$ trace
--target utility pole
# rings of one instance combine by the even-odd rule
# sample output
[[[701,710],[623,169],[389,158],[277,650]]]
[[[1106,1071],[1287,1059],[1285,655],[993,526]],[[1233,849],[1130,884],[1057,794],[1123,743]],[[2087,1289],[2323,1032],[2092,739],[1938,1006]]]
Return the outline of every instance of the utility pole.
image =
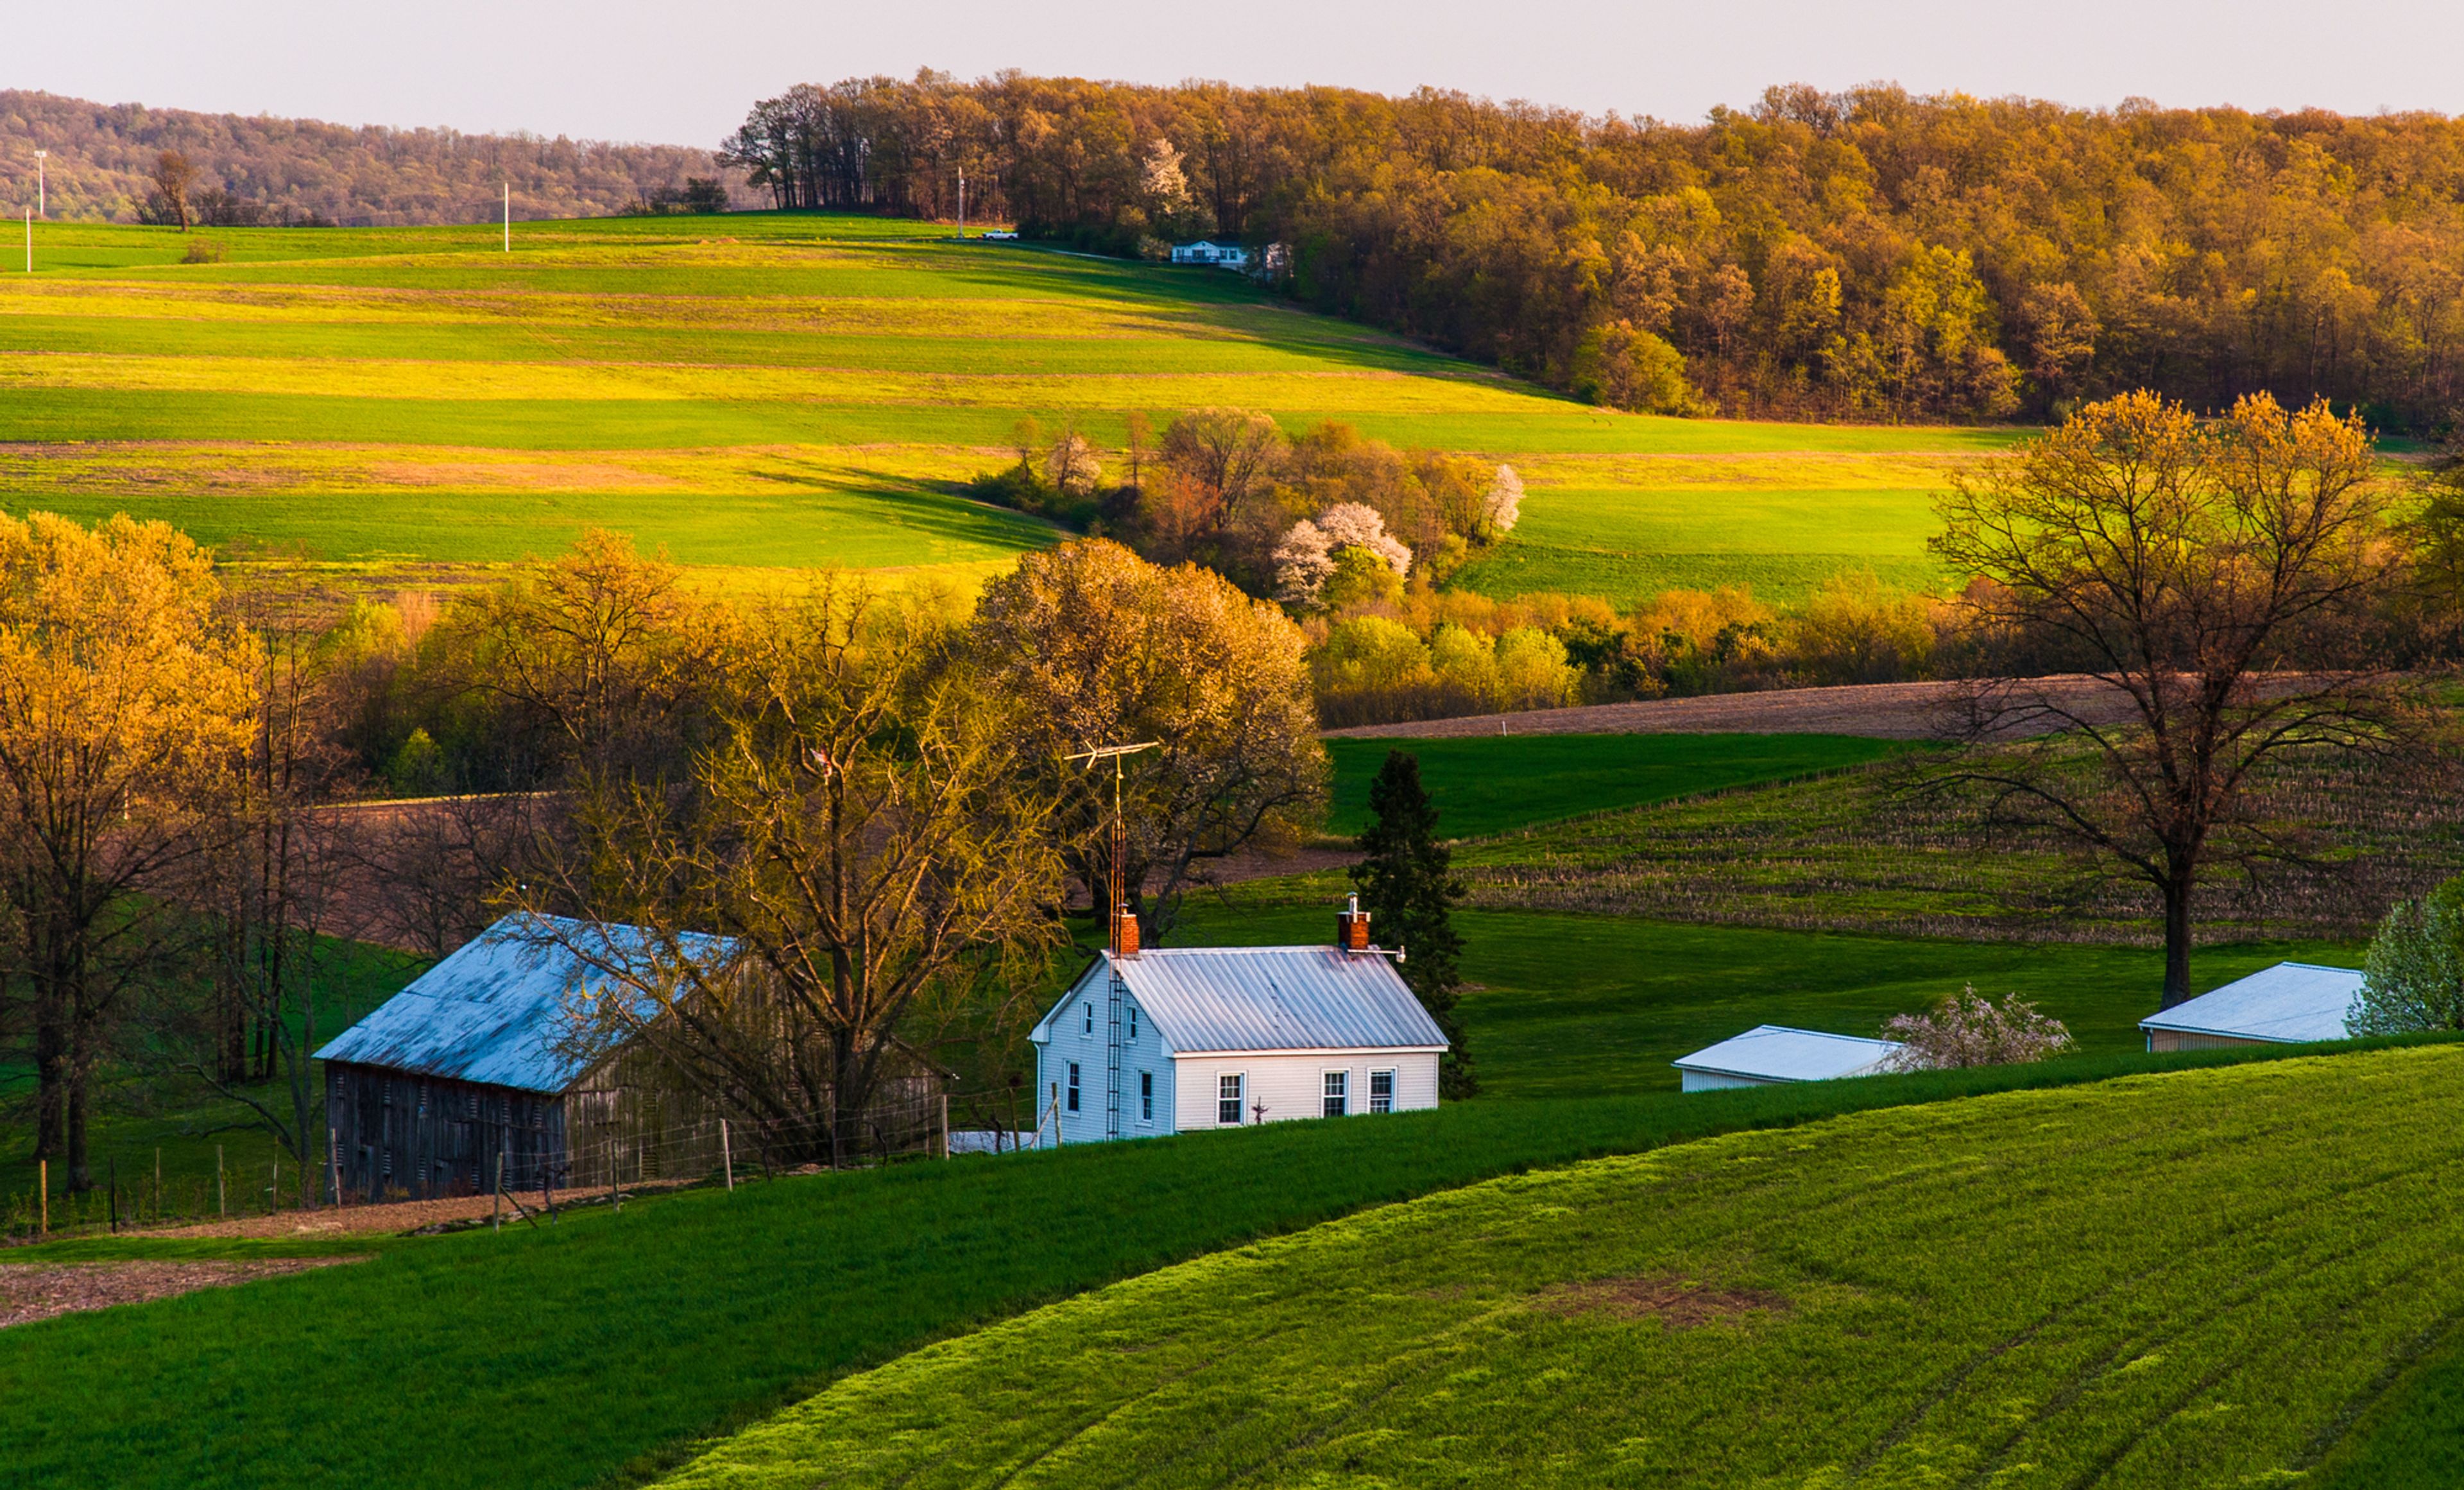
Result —
[[[510,254],[510,186],[508,181],[503,187],[503,252]]]
[[[961,242],[964,238],[965,209],[965,182],[963,170],[957,171],[957,237]]]
[[[34,216],[30,209],[25,218],[25,272],[31,275],[33,268],[32,224]]]
[[[47,150],[38,149],[33,152],[37,161],[38,170],[38,195],[37,215],[47,218],[46,174],[45,164],[48,154]]]

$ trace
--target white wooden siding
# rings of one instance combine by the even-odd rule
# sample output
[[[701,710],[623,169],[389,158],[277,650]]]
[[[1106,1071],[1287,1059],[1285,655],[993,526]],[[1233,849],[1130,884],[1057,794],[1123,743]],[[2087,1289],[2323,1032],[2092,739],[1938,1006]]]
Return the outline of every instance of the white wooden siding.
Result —
[[[1108,992],[1103,978],[1097,977],[1053,1019],[1051,1040],[1040,1049],[1037,1115],[1041,1119],[1052,1109],[1056,1089],[1059,1097],[1061,1141],[1067,1145],[1106,1139],[1106,1107]],[[1135,1039],[1128,1038],[1128,1008],[1136,1004],[1134,997],[1124,997],[1120,1136],[1161,1136],[1174,1131],[1174,1063],[1162,1044],[1153,1020],[1141,1015]],[[1138,1077],[1141,1070],[1154,1072],[1156,1080],[1156,1115],[1152,1125],[1139,1120]],[[1082,1108],[1076,1113],[1067,1110],[1068,1063],[1079,1063],[1082,1074]],[[1094,1016],[1092,1034],[1086,1032],[1085,1005],[1091,1000]]]
[[[1350,1072],[1348,1116],[1369,1112],[1369,1074],[1375,1069],[1397,1072],[1395,1111],[1421,1109],[1438,1107],[1438,1055],[1426,1053],[1385,1055],[1358,1050],[1326,1054],[1268,1055],[1211,1055],[1181,1057],[1174,1063],[1178,1068],[1177,1120],[1182,1131],[1200,1131],[1218,1128],[1219,1077],[1235,1073],[1245,1074],[1243,1125],[1256,1122],[1255,1103],[1266,1103],[1265,1122],[1321,1117],[1324,1073],[1338,1069]]]

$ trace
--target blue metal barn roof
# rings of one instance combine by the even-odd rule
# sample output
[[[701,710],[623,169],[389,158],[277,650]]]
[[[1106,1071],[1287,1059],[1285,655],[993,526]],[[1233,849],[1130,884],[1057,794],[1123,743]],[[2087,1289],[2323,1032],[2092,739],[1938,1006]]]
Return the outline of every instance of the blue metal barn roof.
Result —
[[[2279,1042],[2302,1042],[2346,1039],[2345,1016],[2365,976],[2362,971],[2284,961],[2139,1021],[2143,1029]]]
[[[1680,1069],[1750,1080],[1780,1082],[1827,1080],[1876,1073],[1886,1068],[1885,1063],[1903,1048],[1900,1042],[1763,1025],[1672,1062]]]
[[[1134,1000],[1175,1054],[1370,1049],[1443,1051],[1447,1040],[1386,956],[1315,946],[1150,949],[1121,959],[1103,953],[1053,1012],[1102,987],[1108,963],[1117,964]],[[1037,1043],[1049,1040],[1053,1014],[1048,1014],[1030,1036]]]
[[[499,920],[317,1052],[317,1059],[363,1063],[415,1074],[546,1093],[562,1092],[590,1063],[569,1041],[568,995],[611,981],[591,963],[650,969],[656,946],[648,932],[630,926],[517,914]],[[684,939],[688,953],[719,963],[733,954],[734,945],[725,938],[689,933]]]

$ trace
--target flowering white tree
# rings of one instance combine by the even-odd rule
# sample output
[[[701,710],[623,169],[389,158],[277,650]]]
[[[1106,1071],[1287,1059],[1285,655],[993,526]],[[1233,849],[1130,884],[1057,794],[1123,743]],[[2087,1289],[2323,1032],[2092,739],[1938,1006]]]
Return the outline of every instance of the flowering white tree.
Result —
[[[1338,503],[1327,509],[1313,521],[1305,518],[1288,530],[1273,553],[1278,600],[1303,608],[1316,605],[1327,581],[1335,573],[1338,553],[1347,548],[1365,549],[1390,567],[1398,580],[1408,574],[1413,550],[1385,531],[1382,518],[1375,510],[1362,503]]]
[[[1519,509],[1525,489],[1518,474],[1510,465],[1500,465],[1484,497],[1482,530],[1485,535],[1492,537],[1510,532],[1519,520]]]
[[[1897,1015],[1883,1026],[1883,1038],[1901,1041],[1903,1047],[1892,1060],[1891,1068],[1902,1071],[1951,1068],[2035,1062],[2071,1049],[2074,1041],[2063,1022],[2038,1014],[2033,1004],[2011,994],[1997,1006],[1969,984],[1961,994],[1945,998],[1926,1015]]]
[[[1094,490],[1101,477],[1101,467],[1090,443],[1082,435],[1070,430],[1056,441],[1046,458],[1045,469],[1046,478],[1054,488],[1072,497],[1087,495]]]

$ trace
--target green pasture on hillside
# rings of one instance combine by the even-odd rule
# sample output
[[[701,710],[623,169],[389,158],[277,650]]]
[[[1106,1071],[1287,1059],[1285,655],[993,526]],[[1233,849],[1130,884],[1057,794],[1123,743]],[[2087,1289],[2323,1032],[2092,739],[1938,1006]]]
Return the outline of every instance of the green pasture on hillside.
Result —
[[[1334,771],[1330,830],[1354,837],[1369,823],[1368,788],[1390,753],[1398,750],[1419,759],[1421,779],[1439,811],[1439,835],[1448,839],[1481,838],[1566,818],[1858,766],[1887,757],[1907,748],[1900,743],[1851,736],[1625,734],[1444,738],[1338,737],[1325,741]]]
[[[1749,1128],[1800,1124],[1840,1112],[2115,1075],[2276,1058],[2264,1051],[2117,1057],[1755,1091],[1553,1102],[1463,1104],[1432,1112],[934,1163],[695,1193],[567,1216],[556,1227],[386,1242],[370,1261],[9,1328],[0,1342],[0,1458],[12,1487],[323,1487],[587,1486],[678,1459],[696,1443],[919,1346],[1182,1260],[1489,1175]],[[164,1254],[165,1243],[82,1242],[9,1252],[9,1263]],[[171,1243],[172,1255],[267,1256],[295,1243]]]
[[[1609,916],[1472,910],[1456,912],[1466,989],[1457,1009],[1485,1098],[1569,1098],[1674,1090],[1673,1059],[1765,1022],[1869,1037],[1893,1014],[1921,1012],[1970,984],[1990,997],[2017,994],[2066,1023],[2084,1053],[2106,1054],[2142,1049],[2138,1020],[2156,1011],[2162,985],[2162,950],[2143,947],[1911,939],[1680,924]],[[1331,941],[1339,888],[1330,881],[1322,909],[1231,907],[1192,899],[1173,945],[1259,945]],[[2270,943],[2201,948],[2192,956],[2193,988],[2201,993],[2286,958],[2358,967],[2361,948],[2334,943]]]
[[[847,1381],[732,1440],[663,1484],[698,1486],[1389,1484],[2115,1486],[2167,1490],[2299,1482],[2464,1309],[2464,1215],[2451,1201],[2464,1143],[2452,1112],[2464,1052],[2451,1047],[2254,1064],[1860,1113],[1805,1128],[1744,1133],[1458,1190],[1193,1261],[935,1347]]]
[[[1331,418],[1390,441],[1516,461],[1530,483],[1524,528],[1465,579],[1492,594],[1553,587],[1631,599],[1669,584],[1744,583],[1786,601],[1843,566],[1921,581],[1924,483],[1944,466],[2008,442],[2002,430],[1771,425],[1636,417],[1588,407],[1367,328],[1289,309],[1235,275],[953,240],[936,226],[842,214],[748,213],[718,217],[517,224],[511,254],[492,228],[172,230],[61,223],[38,228],[35,273],[0,283],[0,503],[95,518],[121,511],[173,520],[208,543],[295,551],[337,565],[488,565],[560,548],[586,526],[617,527],[705,571],[825,566],[945,572],[963,581],[1059,536],[1050,526],[969,502],[964,478],[1001,463],[1012,424],[1028,415],[1116,445],[1133,410],[1156,422],[1205,405],[1261,409],[1296,431]],[[179,262],[198,239],[220,247],[222,263]]]

